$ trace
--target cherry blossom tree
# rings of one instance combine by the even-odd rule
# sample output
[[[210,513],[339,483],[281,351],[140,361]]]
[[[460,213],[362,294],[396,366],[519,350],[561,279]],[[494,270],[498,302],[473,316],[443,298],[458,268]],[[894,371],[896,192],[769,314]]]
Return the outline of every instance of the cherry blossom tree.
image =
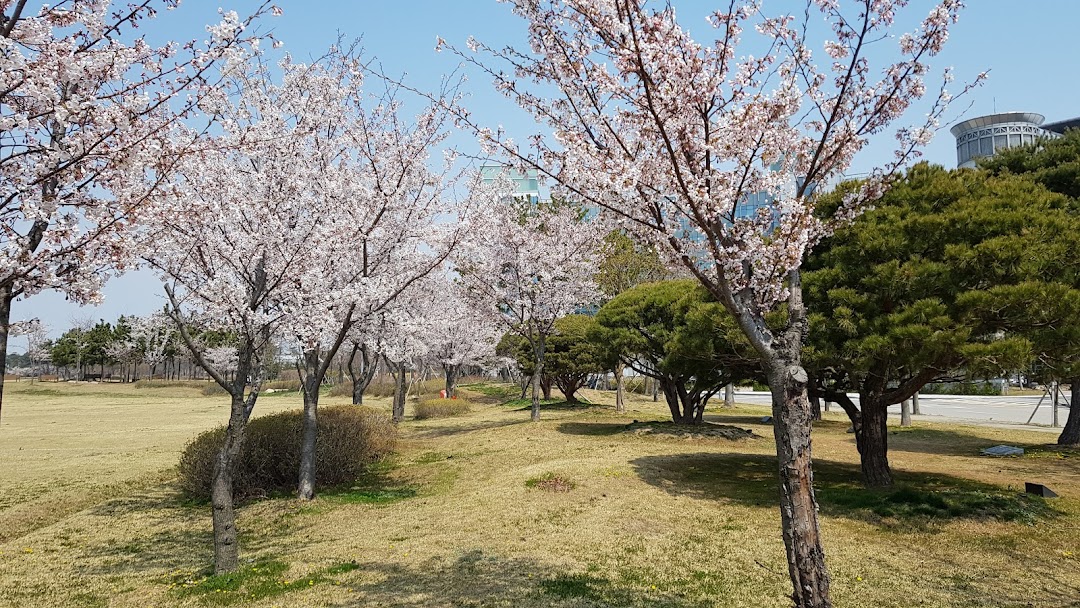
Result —
[[[392,403],[392,420],[396,423],[403,421],[408,384],[406,375],[410,367],[415,367],[431,350],[430,336],[436,324],[431,297],[433,282],[429,280],[415,283],[397,300],[379,312],[373,330],[377,336],[376,349],[382,354],[395,381],[395,390]]]
[[[486,315],[480,313],[462,291],[464,283],[443,279],[434,287],[440,295],[433,303],[437,309],[431,312],[432,325],[428,339],[430,346],[429,355],[435,359],[442,368],[445,376],[445,393],[448,399],[456,397],[457,381],[464,366],[489,364],[494,360],[496,346],[500,338],[497,325],[490,322]]]
[[[130,339],[134,344],[135,351],[143,363],[149,367],[148,374],[148,379],[152,381],[157,371],[157,367],[165,361],[170,351],[174,346],[173,341],[173,323],[164,312],[158,312],[142,317],[133,317],[129,320],[130,332]]]
[[[318,245],[289,276],[298,289],[291,293],[284,331],[295,338],[302,354],[298,362],[305,402],[298,495],[302,500],[315,497],[318,392],[330,365],[353,326],[373,317],[415,283],[440,267],[459,240],[467,219],[462,209],[447,201],[444,192],[454,183],[453,154],[447,154],[436,170],[429,166],[432,151],[447,138],[450,113],[456,106],[456,94],[452,87],[442,89],[439,96],[411,119],[403,117],[402,86],[379,78],[372,94],[364,90],[364,69],[355,51],[334,50],[292,79],[287,69],[283,91],[272,96],[280,106],[284,94],[307,95],[319,106],[296,114],[303,123],[321,126],[314,133],[314,159],[294,158],[311,166],[307,190],[323,219]],[[452,217],[460,221],[456,225],[436,220]]]
[[[384,307],[413,281],[437,267],[454,241],[433,220],[449,211],[442,199],[443,176],[427,168],[428,151],[445,137],[446,110],[453,102],[442,97],[410,121],[399,118],[400,103],[392,86],[375,96],[364,94],[364,69],[355,50],[335,47],[310,64],[295,63],[288,55],[272,69],[262,52],[231,61],[226,86],[201,100],[198,109],[213,120],[220,132],[204,138],[199,151],[178,166],[179,181],[154,213],[161,231],[148,233],[148,260],[163,275],[170,301],[169,313],[199,365],[231,395],[231,413],[225,441],[216,463],[212,490],[217,570],[235,569],[237,554],[230,474],[264,375],[266,359],[276,335],[297,351],[304,403],[298,495],[302,500],[314,498],[317,413],[320,387],[331,362],[354,324]],[[237,355],[226,369],[197,338],[199,331],[212,327],[237,338]]]
[[[348,344],[345,366],[352,386],[351,395],[353,405],[362,405],[364,392],[373,380],[378,368],[378,361],[380,356],[375,350],[369,337],[359,335],[351,338]]]
[[[203,43],[151,45],[134,31],[163,8],[172,9],[179,0],[151,0],[115,5],[109,0],[64,0],[34,4],[21,0],[0,0],[0,251],[0,367],[4,364],[12,302],[52,288],[79,302],[96,302],[102,284],[112,271],[122,271],[131,261],[129,238],[149,197],[165,182],[176,159],[186,153],[193,140],[171,139],[173,124],[189,117],[195,104],[219,84],[217,64],[257,40],[248,27],[260,14],[280,11],[265,3],[245,20],[231,12],[223,13],[221,23],[207,28],[210,37]]]
[[[40,374],[39,364],[49,361],[48,335],[50,328],[39,319],[35,318],[11,324],[10,329],[10,336],[25,336],[27,341],[27,349],[26,353],[30,360],[30,372],[36,376]]]
[[[809,0],[789,13],[765,14],[762,2],[733,0],[706,17],[716,33],[715,40],[700,44],[680,25],[670,4],[651,9],[645,0],[509,0],[528,26],[528,48],[493,48],[470,38],[468,52],[450,49],[491,76],[497,89],[530,113],[553,134],[554,144],[540,133],[521,144],[479,124],[470,114],[459,114],[459,123],[479,133],[489,153],[507,155],[514,163],[539,170],[562,195],[606,210],[693,274],[730,311],[764,362],[773,396],[774,429],[780,469],[782,526],[796,606],[830,606],[829,581],[818,525],[812,479],[810,430],[812,417],[800,351],[807,326],[798,266],[809,248],[884,192],[896,172],[931,138],[951,98],[943,86],[929,97],[925,122],[891,130],[896,139],[896,156],[834,209],[817,209],[813,192],[843,173],[872,136],[886,135],[913,103],[927,95],[928,61],[940,52],[961,7],[960,0],[942,0],[908,34],[892,35],[907,0]],[[767,313],[786,309],[786,320],[779,326],[766,324]],[[758,211],[744,214],[747,203],[757,203]]]
[[[458,259],[458,269],[462,276],[463,292],[471,299],[476,310],[485,311],[487,320],[505,332],[513,332],[526,340],[533,357],[532,400],[532,420],[540,420],[540,385],[544,370],[545,340],[553,333],[555,320],[601,299],[593,280],[597,263],[597,251],[604,233],[596,220],[583,220],[581,209],[569,204],[537,204],[520,201],[512,197],[506,179],[500,179],[486,187],[477,188],[474,197],[484,209],[485,224],[481,230],[476,231]]]

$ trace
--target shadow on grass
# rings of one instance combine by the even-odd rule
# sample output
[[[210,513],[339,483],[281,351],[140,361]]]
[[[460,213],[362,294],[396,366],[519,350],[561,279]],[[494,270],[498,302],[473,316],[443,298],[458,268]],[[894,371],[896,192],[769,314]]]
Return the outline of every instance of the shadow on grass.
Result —
[[[447,437],[466,433],[501,428],[530,422],[527,418],[522,420],[500,421],[486,421],[446,425],[418,427],[414,429],[415,437],[428,439],[432,438]]]
[[[340,580],[352,596],[342,604],[348,606],[432,607],[453,606],[580,606],[702,608],[715,605],[715,601],[704,602],[683,598],[678,594],[610,578],[601,573],[570,572],[524,558],[506,558],[487,554],[480,550],[469,550],[450,562],[436,558],[415,566],[390,563],[366,562]]]
[[[387,505],[418,496],[419,492],[417,487],[403,484],[391,479],[382,472],[368,474],[352,484],[322,490],[318,497],[332,503],[341,504],[358,504]]]
[[[1061,514],[1043,499],[1023,494],[1017,490],[946,475],[895,472],[896,486],[885,489],[865,488],[860,481],[861,475],[858,465],[821,460],[814,460],[814,478],[820,510],[826,515],[859,520],[888,527],[897,524],[921,526],[956,519],[992,519],[1029,523]],[[731,500],[754,506],[769,507],[778,505],[778,465],[775,457],[762,455],[697,453],[681,455],[643,457],[631,462],[642,479],[675,495],[686,495],[704,499]]]
[[[586,436],[609,436],[619,434],[627,430],[628,424],[621,422],[562,422],[556,428],[557,431],[564,434]]]
[[[540,405],[541,414],[545,411],[573,411],[578,412],[593,409],[614,409],[608,407],[583,401],[575,402],[571,402],[556,400],[541,400]],[[516,399],[502,404],[511,408],[515,411],[531,411],[531,400],[527,399]]]
[[[946,455],[969,456],[979,456],[982,449],[1001,444],[1002,440],[982,437],[972,434],[923,426],[911,426],[913,427],[889,428],[889,451],[897,451]],[[1044,447],[1045,444],[1039,444],[1008,442],[1008,444],[1029,450]],[[1055,438],[1051,435],[1047,435],[1047,444]]]
[[[739,440],[762,437],[751,431],[728,424],[719,424],[708,420],[703,424],[684,424],[674,423],[669,420],[655,421],[642,421],[634,420],[633,423],[605,422],[565,422],[558,425],[555,430],[565,434],[587,436],[610,436],[622,433],[643,436],[656,436],[679,439],[714,439]]]

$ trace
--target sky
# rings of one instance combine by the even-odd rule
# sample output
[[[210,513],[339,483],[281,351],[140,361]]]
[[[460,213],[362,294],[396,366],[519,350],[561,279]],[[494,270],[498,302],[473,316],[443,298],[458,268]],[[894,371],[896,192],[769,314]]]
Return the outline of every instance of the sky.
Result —
[[[969,0],[959,23],[952,28],[949,41],[934,67],[953,66],[957,85],[973,80],[980,72],[990,71],[986,83],[954,104],[948,121],[924,152],[924,159],[952,168],[956,165],[955,142],[947,127],[966,118],[1007,111],[1028,111],[1044,114],[1048,122],[1080,116],[1080,85],[1075,78],[1075,24],[1080,22],[1080,3],[1073,0],[1033,0],[1019,9],[1015,0]],[[445,76],[459,70],[459,60],[452,53],[434,51],[438,35],[462,49],[470,35],[496,47],[524,41],[524,24],[505,4],[489,0],[276,0],[284,15],[262,20],[261,29],[270,31],[298,61],[317,56],[340,37],[360,40],[366,56],[377,57],[388,74],[399,76],[420,89],[434,90]],[[13,303],[12,320],[40,318],[56,337],[79,319],[114,321],[120,315],[144,315],[164,306],[160,283],[147,271],[135,271],[109,281],[104,291],[104,302],[98,306],[80,306],[51,291]],[[247,15],[260,3],[254,0],[185,0],[177,10],[164,12],[141,28],[150,41],[205,39],[205,24],[218,21],[217,7]],[[481,75],[466,73],[466,106],[493,127],[503,125],[519,142],[536,127],[494,89]],[[719,0],[671,0],[683,25],[702,41],[713,32],[704,23],[705,15],[721,6]],[[865,172],[888,161],[889,149],[874,145],[856,159],[851,173]],[[912,0],[910,8],[923,14],[932,5],[927,0]],[[791,0],[764,0],[765,8],[799,5]],[[462,135],[451,140],[464,149],[474,145]],[[14,338],[12,352],[24,351],[24,339]],[[920,119],[916,112],[909,117],[912,123]]]

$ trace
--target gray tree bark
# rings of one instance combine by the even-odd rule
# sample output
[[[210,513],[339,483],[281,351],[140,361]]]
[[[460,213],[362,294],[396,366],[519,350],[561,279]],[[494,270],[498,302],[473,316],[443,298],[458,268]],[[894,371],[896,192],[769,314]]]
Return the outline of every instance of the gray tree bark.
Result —
[[[321,375],[310,370],[317,370],[320,364],[318,350],[304,353],[305,367],[309,372],[300,375],[303,398],[303,411],[301,441],[301,456],[298,477],[297,497],[302,500],[312,500],[315,495],[317,436],[317,413],[320,387],[322,379]]]
[[[904,400],[901,404],[901,427],[907,427],[911,425],[911,400]]]
[[[5,285],[0,288],[0,416],[2,412],[4,377],[6,373],[6,362],[10,324],[11,304],[13,300],[11,285]]]
[[[734,407],[734,387],[733,383],[728,383],[724,389],[724,406],[729,408]]]
[[[787,356],[772,362],[768,369],[773,404],[774,438],[777,450],[781,487],[780,507],[783,536],[788,557],[789,573],[794,589],[792,598],[798,608],[826,608],[832,606],[829,594],[830,583],[817,517],[817,505],[813,482],[811,443],[811,432],[813,414],[806,391],[806,372],[802,369],[799,354],[801,338],[797,344],[789,345]]]
[[[620,360],[615,366],[614,372],[616,377],[616,413],[623,413],[626,411],[625,400],[624,380],[625,364]]]
[[[912,397],[912,415],[921,415],[919,398],[919,394],[917,391]]]
[[[443,364],[445,375],[445,388],[446,398],[455,398],[456,394],[457,380],[460,369],[460,365],[452,364]]]
[[[378,356],[372,357],[372,353],[366,344],[354,344],[346,366],[352,383],[352,405],[363,405],[363,395],[375,376],[378,366]]]
[[[404,419],[405,404],[407,387],[406,374],[406,362],[400,362],[391,364],[395,381],[395,390],[392,408],[392,419],[394,423],[401,423]]]
[[[540,421],[540,396],[542,388],[541,386],[543,377],[545,357],[545,337],[541,333],[534,342],[534,371],[532,381],[532,393],[531,416],[532,421]],[[549,387],[545,392],[550,392]]]
[[[230,416],[223,444],[215,461],[211,490],[212,520],[214,539],[214,553],[215,573],[231,572],[237,569],[239,558],[239,549],[233,497],[233,475],[245,434],[247,419],[245,403],[242,395],[232,394],[231,399]]]

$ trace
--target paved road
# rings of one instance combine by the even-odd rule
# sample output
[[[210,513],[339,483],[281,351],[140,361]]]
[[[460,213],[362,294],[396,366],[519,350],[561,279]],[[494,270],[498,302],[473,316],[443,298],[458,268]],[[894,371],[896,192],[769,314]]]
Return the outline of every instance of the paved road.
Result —
[[[991,424],[1022,425],[1027,421],[1039,402],[1039,396],[967,396],[945,395],[921,395],[920,400],[921,415],[915,419],[949,419]],[[1046,396],[1032,420],[1032,425],[1041,425],[1048,428],[1052,423],[1052,409],[1050,397]],[[736,391],[736,401],[755,404],[770,404],[770,396],[767,392]],[[1068,403],[1070,394],[1065,391],[1059,399],[1058,415],[1059,425],[1064,426],[1069,412]],[[900,404],[889,407],[890,415],[900,416]],[[858,395],[850,394],[851,398],[858,404]],[[839,411],[839,406],[832,406]]]

